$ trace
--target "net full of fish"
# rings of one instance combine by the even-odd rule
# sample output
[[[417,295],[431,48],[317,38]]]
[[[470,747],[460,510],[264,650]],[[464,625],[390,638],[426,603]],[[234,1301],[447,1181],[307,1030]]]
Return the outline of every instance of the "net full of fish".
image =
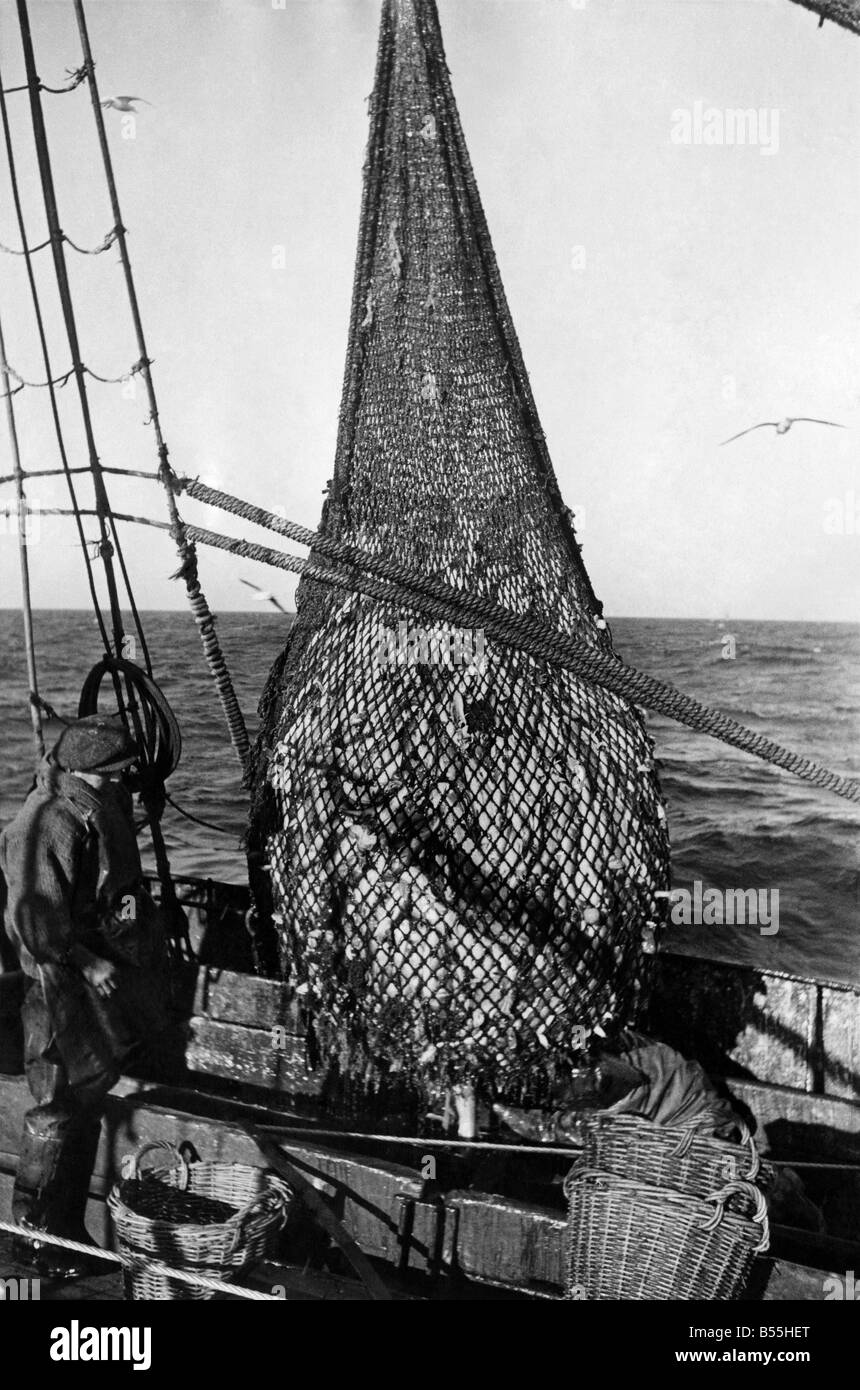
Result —
[[[387,617],[374,601],[353,597],[333,607],[330,623],[304,650],[308,680],[296,686],[268,767],[279,830],[268,842],[270,873],[287,970],[313,1026],[321,1056],[337,1056],[344,1071],[396,1070],[446,1084],[469,1077],[503,1091],[531,1091],[577,1052],[583,1030],[634,1015],[658,916],[655,869],[665,852],[664,820],[647,739],[635,714],[613,697],[586,687],[569,674],[490,643],[471,667],[378,663],[379,633]],[[333,629],[341,658],[333,665],[314,657],[333,648]]]
[[[394,1073],[429,1088],[472,1078],[494,1095],[538,1096],[575,1057],[588,1029],[635,1020],[664,911],[654,894],[668,887],[668,840],[651,743],[638,712],[625,701],[506,644],[428,622],[404,600],[383,601],[302,580],[294,628],[266,688],[252,770],[251,875],[261,916],[274,915],[282,969],[303,1007],[312,1055],[369,1085]],[[334,477],[320,526],[324,533],[541,620],[605,651],[613,650],[546,452],[459,124],[431,0],[384,0],[346,378]],[[413,661],[393,637],[423,628]]]

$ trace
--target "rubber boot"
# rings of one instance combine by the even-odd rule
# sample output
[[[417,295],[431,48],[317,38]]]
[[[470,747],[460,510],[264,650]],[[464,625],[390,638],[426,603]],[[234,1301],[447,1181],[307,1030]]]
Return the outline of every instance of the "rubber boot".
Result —
[[[94,1262],[90,1257],[38,1241],[38,1231],[75,1238],[69,1229],[68,1208],[76,1203],[78,1226],[84,1230],[80,1193],[72,1194],[67,1179],[81,1176],[79,1167],[76,1174],[75,1163],[82,1164],[83,1151],[77,1158],[76,1127],[68,1116],[44,1106],[29,1112],[25,1120],[18,1167],[12,1198],[12,1216],[16,1223],[32,1232],[32,1236],[17,1238],[13,1244],[13,1258],[30,1267],[47,1279],[76,1279],[93,1272]],[[90,1184],[87,1173],[85,1194]]]
[[[15,1223],[46,1230],[52,1196],[55,1192],[62,1161],[67,1118],[41,1106],[26,1116],[20,1147],[19,1160],[12,1196],[12,1216]]]
[[[87,1273],[91,1275],[116,1274],[118,1266],[113,1262],[99,1258],[100,1248],[86,1228],[86,1211],[91,1181],[101,1134],[100,1116],[84,1113],[76,1117],[70,1128],[60,1167],[63,1196],[63,1210],[56,1212],[57,1233],[79,1242],[93,1247],[93,1255],[89,1258],[74,1252],[75,1262],[85,1261],[88,1265]]]

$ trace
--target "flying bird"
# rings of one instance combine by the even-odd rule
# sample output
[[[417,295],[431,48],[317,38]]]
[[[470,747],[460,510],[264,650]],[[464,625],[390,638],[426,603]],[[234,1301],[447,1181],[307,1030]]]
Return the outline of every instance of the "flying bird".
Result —
[[[809,417],[786,417],[779,421],[773,422],[762,422],[747,429],[721,442],[721,447],[749,433],[761,428],[772,427],[776,430],[777,435],[784,435],[788,433],[794,423],[805,422],[840,428],[846,428],[846,426],[835,422]]]
[[[254,597],[256,601],[271,603],[278,611],[286,614],[289,611],[283,607],[279,601],[271,592],[264,590],[252,582],[240,577],[240,582],[246,586],[255,590]]]
[[[140,102],[152,106],[152,104],[145,99],[135,96],[119,95],[102,101],[100,105],[104,108],[113,108],[123,112],[135,112],[134,102]]]

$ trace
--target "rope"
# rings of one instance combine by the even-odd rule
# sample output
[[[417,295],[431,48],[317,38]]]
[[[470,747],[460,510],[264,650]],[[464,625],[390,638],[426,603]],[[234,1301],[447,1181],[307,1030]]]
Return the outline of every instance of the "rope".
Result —
[[[62,388],[77,371],[75,365],[61,375],[42,381],[30,381],[22,377],[5,359],[2,364],[3,370],[20,384],[7,394],[14,394],[25,387],[33,389],[44,389],[58,386]],[[100,375],[83,363],[80,370],[87,375],[103,384],[121,384],[127,382],[143,370],[143,363],[139,360],[125,373],[118,377],[111,378]]]
[[[108,595],[115,652],[118,657],[124,647],[124,624],[114,563],[116,558],[147,674],[152,676],[152,665],[148,646],[106,489],[97,450],[85,379],[87,370],[82,359],[60,224],[47,135],[37,77],[27,0],[17,0],[17,11],[29,92],[30,111],[46,218],[52,245],[52,256],[67,340],[74,370],[92,480],[100,534],[99,554],[102,560]],[[150,787],[142,787],[142,796],[148,815],[151,839],[164,901],[178,919],[181,914],[172,881],[167,851],[158,821],[156,791]],[[127,727],[131,728],[139,745],[144,747],[144,732],[133,686],[126,685],[124,699],[122,682],[117,672],[112,672],[118,711]],[[92,62],[89,58],[87,71],[81,68],[75,76],[82,81],[81,73],[92,77]],[[114,224],[119,233],[121,220],[116,210]],[[141,353],[140,370],[146,360],[145,353]],[[27,246],[27,239],[22,234],[22,244]]]
[[[65,476],[67,472],[71,474],[89,474],[89,467],[74,467],[67,470],[62,468],[21,470],[25,478]],[[148,471],[104,466],[102,471],[107,474],[132,477],[155,481],[159,481],[158,475]],[[0,485],[14,481],[16,477],[15,473],[0,476]]]
[[[47,85],[38,80],[39,90],[54,94],[66,94],[76,89],[84,80],[86,76],[86,72],[83,67],[76,69],[66,69],[67,75],[70,79],[69,83],[62,87],[55,88]]]
[[[463,1139],[449,1139],[369,1134],[352,1131],[302,1129],[255,1122],[254,1128],[265,1133],[277,1134],[280,1142],[286,1145],[290,1137],[346,1139],[405,1146],[422,1149],[428,1147],[447,1149],[471,1150],[575,1158],[582,1154],[582,1147],[564,1147],[549,1145],[525,1145]]]
[[[453,1139],[401,1136],[363,1132],[305,1128],[255,1122],[253,1127],[262,1132],[276,1134],[280,1142],[287,1147],[289,1138],[354,1140],[423,1149],[427,1146],[431,1148],[486,1151],[519,1155],[536,1155],[575,1158],[582,1154],[582,1146],[567,1147],[548,1144],[535,1145],[473,1140],[458,1138]],[[828,1171],[860,1172],[860,1163],[827,1163],[789,1159],[777,1160],[765,1155],[764,1160],[770,1167]],[[242,1102],[231,1101],[231,1105],[242,1105]],[[266,1107],[245,1107],[259,1109]]]
[[[244,770],[247,766],[250,752],[249,736],[225,659],[215,631],[215,620],[199,582],[196,550],[189,530],[180,521],[181,541],[175,528],[169,527],[183,559],[182,565],[172,577],[184,579],[190,608],[199,632],[205,658],[219,697],[233,747]]]
[[[33,247],[25,247],[18,249],[9,247],[0,241],[0,251],[6,254],[17,256],[25,256],[32,255],[50,245],[50,237],[44,241]]]
[[[20,383],[10,394],[14,394],[25,387],[32,389],[52,388],[58,386],[62,388],[74,374],[74,368],[70,368],[67,372],[55,377],[42,381],[31,381],[26,379],[19,373],[4,359],[1,365],[4,373]]]
[[[93,256],[98,255],[109,249],[118,236],[115,228],[108,233],[100,244],[94,248],[85,248],[78,245],[64,233],[61,233],[62,240],[74,250],[80,254]],[[51,244],[51,237],[33,247],[11,248],[0,242],[0,252],[15,256],[25,256],[34,254]]]
[[[167,803],[177,812],[186,819],[200,826],[221,834],[227,835],[237,838],[236,832],[225,827],[216,825],[200,818],[187,811],[174,800],[169,794],[165,793]]]
[[[66,86],[56,88],[43,83],[40,79],[36,79],[38,89],[52,94],[66,94],[76,89],[84,79],[86,74],[84,69],[65,69],[71,80]],[[3,96],[29,90],[29,83],[2,89]]]
[[[110,650],[109,636],[96,589],[92,563],[78,510],[78,501],[71,473],[79,471],[70,468],[55,390],[51,387],[49,393],[53,423],[61,463],[75,515],[75,520],[92,604],[105,652]],[[17,173],[5,95],[0,84],[0,116],[2,120],[9,173],[17,224],[22,244],[26,249],[28,241],[17,177]],[[25,251],[25,264],[46,376],[50,380],[53,374],[38,290],[30,253]]]
[[[59,469],[22,470],[23,477],[28,479],[37,477],[60,476],[64,476],[65,470]],[[0,476],[0,486],[15,481],[17,474],[12,474]],[[73,468],[68,471],[74,474],[88,473],[90,471],[86,468]],[[2,372],[2,366],[0,366],[0,372]]]
[[[85,370],[81,355],[68,274],[66,266],[47,135],[41,101],[26,0],[17,0],[17,9],[29,94],[31,119],[44,204],[63,319],[75,376],[93,483],[101,537],[100,549],[108,592],[115,648],[117,653],[122,651],[124,633],[122,613],[113,563],[114,553],[119,559],[121,548],[116,530],[111,521],[110,508],[102,477],[85,383]],[[128,598],[147,669],[151,670],[147,644],[132,595],[126,583]],[[130,711],[136,734],[140,734],[133,707]],[[116,685],[118,703],[122,709],[121,690]]]
[[[187,1284],[198,1286],[216,1293],[222,1293],[252,1301],[285,1301],[276,1295],[271,1295],[230,1283],[212,1276],[174,1268],[162,1262],[141,1256],[134,1256],[107,1249],[103,1249],[41,1231],[35,1231],[0,1219],[0,1231],[41,1244],[49,1245],[112,1262],[132,1270],[147,1269]]]
[[[139,352],[137,368],[143,375],[159,462],[158,476],[165,489],[171,531],[181,562],[175,576],[184,580],[190,607],[199,631],[204,654],[221,704],[232,745],[243,770],[247,770],[250,754],[250,743],[245,722],[226,661],[215,631],[215,620],[199,582],[196,551],[190,541],[177,507],[174,486],[175,474],[169,462],[168,449],[162,433],[157,399],[150,369],[151,359],[148,355],[106,132],[85,16],[81,0],[75,0],[75,11],[84,61],[76,76],[87,77],[96,128],[114,219],[114,237],[118,244]]]
[[[290,522],[194,480],[181,479],[178,485],[192,497],[313,547],[313,552],[351,566],[347,575],[314,563],[313,556],[304,559],[193,527],[187,531],[195,540],[336,586],[368,594],[383,601],[399,600],[423,614],[442,621],[455,614],[465,625],[483,625],[490,637],[519,647],[537,659],[554,662],[632,702],[738,748],[850,801],[860,802],[860,783],[843,777],[749,729],[733,719],[662,683],[656,678],[625,665],[615,657],[556,630],[530,614],[513,613],[480,596],[463,593],[435,577],[416,574],[394,561],[374,556]],[[358,572],[359,567],[399,587],[390,587]]]
[[[137,374],[143,372],[145,364],[142,360],[137,360],[127,372],[118,377],[112,378],[101,376],[85,365],[83,367],[83,371],[92,378],[104,384],[121,384],[130,380]]]
[[[19,566],[21,579],[23,628],[29,693],[28,702],[37,760],[41,758],[45,752],[38,692],[38,685],[32,613],[27,539],[22,523],[24,515],[28,512],[24,484],[25,475],[21,463],[14,407],[9,390],[9,380],[5,362],[5,345],[2,328],[0,323],[0,379],[5,387],[7,424],[14,469],[19,519],[18,532]]]
[[[117,228],[113,227],[106,235],[101,243],[94,248],[85,248],[78,245],[65,234],[63,234],[63,241],[78,253],[84,255],[93,256],[101,254],[109,249],[117,239],[118,233]]]

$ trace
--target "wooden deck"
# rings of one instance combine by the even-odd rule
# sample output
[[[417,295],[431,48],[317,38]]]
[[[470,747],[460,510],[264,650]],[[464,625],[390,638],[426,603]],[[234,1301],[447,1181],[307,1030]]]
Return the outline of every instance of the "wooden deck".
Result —
[[[402,1149],[334,1137],[282,1136],[289,1157],[328,1199],[345,1227],[367,1255],[386,1269],[403,1297],[561,1298],[565,1223],[559,1183],[565,1160],[483,1158],[465,1145],[439,1160],[438,1177],[429,1179],[421,1139]],[[325,1077],[307,1064],[303,1015],[283,983],[256,977],[242,970],[244,890],[191,881],[181,890],[191,910],[195,941],[204,961],[234,957],[239,969],[203,964],[189,975],[186,994],[190,1026],[185,1075],[171,1088],[126,1078],[108,1102],[91,1192],[90,1229],[101,1241],[108,1238],[105,1198],[126,1156],[147,1139],[189,1140],[204,1157],[265,1164],[248,1130],[249,1121],[328,1130],[346,1128],[317,1105]],[[649,1030],[703,1063],[753,1120],[775,1158],[802,1163],[860,1164],[860,987],[665,954],[661,956]],[[828,1220],[829,1238],[791,1228],[776,1229],[771,1258],[760,1261],[751,1296],[771,1300],[824,1298],[826,1278],[860,1267],[860,1172],[803,1169],[803,1183]],[[0,1214],[7,1215],[24,1111],[31,1102],[20,1071],[20,977],[0,975]],[[363,1288],[336,1268],[325,1270],[328,1254],[311,1239],[312,1280],[306,1281],[306,1254],[293,1263],[288,1240],[279,1284],[297,1288],[296,1297],[366,1297]]]
[[[565,1220],[560,1197],[556,1206],[533,1203],[468,1186],[444,1190],[422,1178],[417,1162],[421,1145],[415,1144],[416,1163],[356,1152],[351,1143],[289,1138],[285,1133],[281,1141],[290,1158],[329,1200],[344,1226],[367,1254],[382,1263],[391,1276],[408,1281],[402,1292],[417,1297],[494,1297],[493,1289],[522,1297],[560,1299],[563,1283]],[[264,1164],[241,1111],[223,1102],[125,1080],[109,1101],[91,1192],[88,1222],[93,1235],[107,1243],[109,1231],[105,1197],[121,1169],[123,1157],[152,1137],[179,1143],[188,1139],[205,1158]],[[825,1298],[825,1279],[860,1265],[860,1243],[819,1243],[805,1232],[794,1233],[801,1246],[791,1259],[779,1253],[792,1233],[776,1231],[776,1257],[762,1261],[756,1278],[755,1295],[768,1300]],[[8,1219],[18,1134],[30,1097],[22,1079],[0,1078],[0,1215]],[[348,1279],[343,1296],[366,1297],[362,1289]],[[340,1297],[333,1284],[318,1294],[307,1288],[307,1297]],[[283,1268],[298,1280],[298,1263],[291,1263],[288,1250]],[[325,1263],[326,1251],[320,1246],[313,1257]],[[806,1264],[803,1241],[813,1258]],[[307,1115],[296,1118],[305,1128]]]

